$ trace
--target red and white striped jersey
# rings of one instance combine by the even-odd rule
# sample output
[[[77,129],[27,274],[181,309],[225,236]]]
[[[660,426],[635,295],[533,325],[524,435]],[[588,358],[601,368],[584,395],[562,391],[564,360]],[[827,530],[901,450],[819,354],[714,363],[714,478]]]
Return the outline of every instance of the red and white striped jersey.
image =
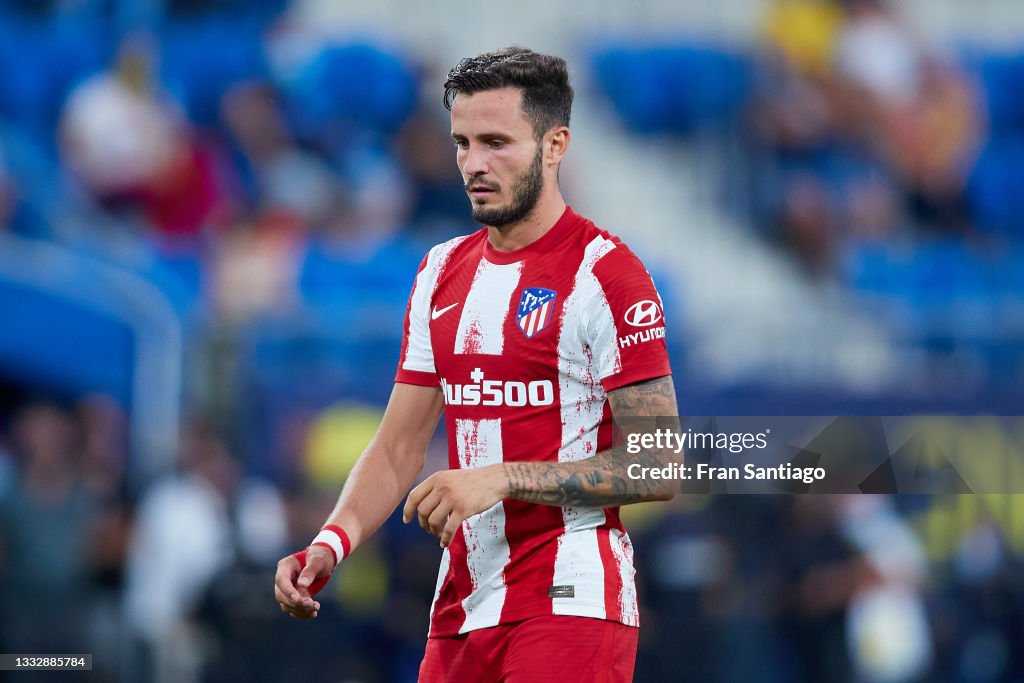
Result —
[[[443,388],[451,469],[518,461],[568,462],[588,458],[611,445],[611,416],[605,392],[636,382],[670,374],[661,300],[644,265],[623,243],[568,208],[552,229],[532,244],[512,252],[495,251],[488,242],[486,228],[434,247],[423,260],[409,301],[397,382]],[[620,521],[618,508],[554,507],[507,499],[465,521],[442,557],[431,617],[430,636],[446,636],[538,616],[555,614],[594,617],[638,626],[631,543]]]

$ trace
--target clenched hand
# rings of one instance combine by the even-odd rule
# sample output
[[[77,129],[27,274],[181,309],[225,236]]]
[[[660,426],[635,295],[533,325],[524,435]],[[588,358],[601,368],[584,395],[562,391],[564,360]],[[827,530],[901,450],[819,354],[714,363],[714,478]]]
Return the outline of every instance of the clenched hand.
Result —
[[[279,561],[275,578],[275,597],[282,611],[295,618],[302,619],[316,618],[321,605],[311,597],[324,585],[335,568],[334,558],[328,549],[314,546],[306,551],[304,567],[297,555],[289,555]]]
[[[411,490],[403,510],[403,521],[409,523],[416,516],[421,527],[440,538],[440,546],[447,547],[465,519],[485,511],[508,495],[508,480],[500,465],[490,465],[485,467],[437,472]]]

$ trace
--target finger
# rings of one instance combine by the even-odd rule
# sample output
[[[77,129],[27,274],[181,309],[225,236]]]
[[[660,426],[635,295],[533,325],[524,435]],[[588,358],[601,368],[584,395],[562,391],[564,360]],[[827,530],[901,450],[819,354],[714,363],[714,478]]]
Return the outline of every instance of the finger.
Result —
[[[429,530],[432,535],[440,537],[450,516],[452,506],[448,501],[444,501],[434,509],[427,520],[425,525],[421,524],[424,528]]]
[[[320,603],[311,600],[309,603],[301,603],[291,607],[281,604],[282,611],[296,618],[303,619],[309,618],[319,612],[320,608]]]
[[[416,510],[418,522],[421,528],[430,531],[428,520],[433,511],[442,503],[442,495],[437,489],[431,491],[429,495],[420,502]]]
[[[314,557],[312,558],[307,558],[307,563],[299,575],[295,585],[299,591],[308,596],[308,588],[318,576],[322,573],[324,569],[322,560]]]
[[[279,566],[278,570],[275,577],[275,587],[283,596],[290,605],[295,603],[300,597],[297,588],[293,583],[293,579],[297,573],[298,565],[297,560],[294,568],[291,568]]]
[[[286,610],[287,614],[295,619],[304,620],[318,617],[318,611],[314,611],[310,610],[306,611]]]
[[[295,608],[295,609],[304,613],[318,612],[320,608],[320,603],[308,598],[308,601],[304,601]]]
[[[290,614],[293,618],[301,620],[315,619],[319,615],[316,613],[312,613],[310,614]]]
[[[291,606],[293,603],[276,585],[274,591],[276,600],[284,610],[287,606]]]
[[[440,538],[440,543],[441,547],[447,548],[457,532],[461,527],[463,519],[461,515],[454,513],[449,515],[447,523],[444,526]]]
[[[403,522],[408,523],[412,518],[421,501],[433,490],[433,474],[423,482],[411,490],[409,494],[405,505],[403,509]]]
[[[310,587],[319,579],[330,576],[337,564],[335,556],[332,550],[318,546],[313,546],[308,550],[306,565],[296,581],[297,588],[306,595],[310,595]]]
[[[300,598],[297,600],[286,600],[278,603],[281,607],[281,611],[291,614],[301,613],[312,609],[312,605],[305,602],[306,598]]]

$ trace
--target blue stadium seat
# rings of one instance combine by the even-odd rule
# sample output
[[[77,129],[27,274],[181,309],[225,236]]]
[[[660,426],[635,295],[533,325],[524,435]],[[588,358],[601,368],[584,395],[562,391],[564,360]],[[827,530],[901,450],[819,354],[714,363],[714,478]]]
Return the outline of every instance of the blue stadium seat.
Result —
[[[1024,240],[1013,241],[1005,250],[997,268],[993,270],[1000,290],[1008,295],[1020,301],[1024,301],[1024,258]]]
[[[988,232],[1010,236],[1024,237],[1024,133],[1018,135],[994,138],[989,141],[979,158],[968,181],[967,194],[971,212],[980,228]]]
[[[995,134],[1024,133],[1024,53],[1011,53],[1009,54],[989,54],[980,59],[977,68],[984,94],[990,128]]]
[[[338,121],[384,135],[391,135],[400,128],[412,113],[417,102],[418,90],[417,80],[411,66],[404,57],[367,43],[329,46],[320,53],[289,86],[294,116],[300,130],[307,133]]]
[[[50,73],[55,90],[56,104],[59,106],[74,87],[86,79],[109,67],[114,56],[117,43],[112,29],[108,23],[97,20],[60,21],[52,25],[49,38],[52,42],[50,52],[51,58]]]
[[[746,101],[750,83],[749,65],[739,54],[718,46],[694,42],[671,45],[634,47],[629,45],[605,47],[596,51],[591,62],[599,89],[608,97],[628,128],[633,132],[687,134],[699,128],[732,120]]]
[[[210,15],[194,21],[174,21],[167,24],[161,36],[161,71],[165,87],[183,106],[191,121],[202,126],[213,126],[219,121],[221,97],[230,87],[246,80],[265,78],[269,71],[262,43],[261,24],[244,13],[241,17],[220,15]]]
[[[890,243],[869,242],[862,244],[851,244],[844,250],[840,263],[840,273],[845,284],[858,291],[882,296],[890,292],[904,290],[906,286],[905,268],[901,267],[901,261],[906,258]]]
[[[650,68],[644,54],[634,50],[612,49],[597,55],[594,61],[595,74],[600,88],[612,103],[627,128],[637,133],[672,131],[679,113],[672,110],[672,103],[660,73]]]
[[[105,25],[99,21],[65,22],[44,22],[0,14],[0,113],[30,133],[37,140],[52,150],[54,144],[53,133],[64,101],[72,88],[86,78],[104,68],[109,62],[112,42]]]
[[[45,51],[45,29],[42,25],[13,19],[4,19],[0,24],[0,113],[19,125],[35,130],[40,127],[34,122],[47,111],[52,89],[49,58]]]
[[[936,240],[914,244],[877,244],[852,246],[845,252],[842,267],[842,277],[847,284],[881,307],[893,327],[909,338],[925,342],[941,339],[961,341],[986,338],[994,334],[996,309],[994,296],[996,285],[992,277],[992,265],[985,254],[977,253],[959,240]]]

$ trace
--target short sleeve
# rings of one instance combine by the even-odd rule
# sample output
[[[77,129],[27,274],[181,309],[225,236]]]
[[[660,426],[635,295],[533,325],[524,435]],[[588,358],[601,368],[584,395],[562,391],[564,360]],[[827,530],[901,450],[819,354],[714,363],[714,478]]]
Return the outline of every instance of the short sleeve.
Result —
[[[663,304],[650,275],[639,259],[626,247],[620,243],[595,263],[592,271],[591,294],[582,313],[583,333],[591,350],[600,381],[606,392],[631,384],[671,374],[666,342],[666,331]]]
[[[428,263],[430,259],[429,253],[421,263],[408,301],[403,330],[403,338],[397,373],[395,378],[396,382],[425,386],[437,386],[439,382],[435,368],[430,336],[429,321],[430,291],[433,285],[430,281]]]

